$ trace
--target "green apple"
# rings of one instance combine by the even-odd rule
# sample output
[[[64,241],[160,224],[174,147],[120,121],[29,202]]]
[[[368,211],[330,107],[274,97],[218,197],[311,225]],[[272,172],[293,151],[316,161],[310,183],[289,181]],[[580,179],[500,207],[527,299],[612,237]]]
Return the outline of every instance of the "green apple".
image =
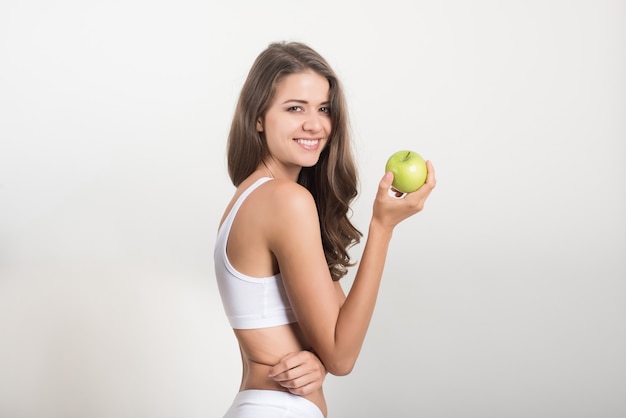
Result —
[[[393,153],[386,163],[386,172],[392,171],[394,178],[392,187],[403,193],[411,193],[419,189],[425,183],[427,175],[427,169],[425,161],[417,152],[404,150]]]

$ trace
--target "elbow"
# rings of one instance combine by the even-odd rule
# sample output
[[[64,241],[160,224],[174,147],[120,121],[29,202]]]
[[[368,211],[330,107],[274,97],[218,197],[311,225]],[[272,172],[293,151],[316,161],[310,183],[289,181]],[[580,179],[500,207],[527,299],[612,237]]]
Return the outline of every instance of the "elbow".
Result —
[[[355,365],[356,359],[338,359],[330,361],[328,364],[325,363],[326,368],[329,373],[336,376],[345,376],[351,373]]]

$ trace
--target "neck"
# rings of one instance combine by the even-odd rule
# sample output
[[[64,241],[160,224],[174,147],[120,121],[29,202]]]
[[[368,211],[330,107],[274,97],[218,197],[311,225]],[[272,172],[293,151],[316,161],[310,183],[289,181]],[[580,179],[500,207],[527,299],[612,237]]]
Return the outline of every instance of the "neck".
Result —
[[[273,178],[275,179],[282,178],[288,179],[297,182],[301,169],[300,167],[289,169],[282,167],[278,167],[273,165],[269,162],[262,162],[257,169],[258,172],[262,173],[263,176]]]

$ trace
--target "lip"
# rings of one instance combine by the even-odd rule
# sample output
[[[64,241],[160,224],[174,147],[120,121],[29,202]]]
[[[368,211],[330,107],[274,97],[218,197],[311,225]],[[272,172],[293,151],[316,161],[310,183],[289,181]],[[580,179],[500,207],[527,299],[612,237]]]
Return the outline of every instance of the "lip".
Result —
[[[295,142],[301,147],[307,150],[317,150],[321,144],[322,140],[321,138],[294,138],[294,142]]]

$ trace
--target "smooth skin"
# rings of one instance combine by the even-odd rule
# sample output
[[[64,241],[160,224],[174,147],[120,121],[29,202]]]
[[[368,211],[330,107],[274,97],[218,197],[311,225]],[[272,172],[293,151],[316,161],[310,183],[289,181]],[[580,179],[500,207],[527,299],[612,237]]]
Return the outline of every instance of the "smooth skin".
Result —
[[[274,177],[250,194],[240,209],[233,223],[227,246],[228,259],[237,270],[251,277],[267,277],[280,272],[289,299],[297,319],[297,323],[262,329],[234,330],[242,353],[243,371],[241,389],[261,389],[290,391],[314,402],[326,417],[327,409],[322,387],[323,378],[327,370],[336,376],[350,373],[360,352],[375,306],[389,244],[396,225],[422,210],[426,200],[436,183],[432,164],[427,161],[428,175],[426,183],[419,190],[400,199],[388,195],[394,176],[387,172],[379,183],[364,249],[353,284],[347,296],[339,283],[332,281],[324,255],[316,206],[310,192],[296,182],[301,168],[314,165],[327,142],[332,129],[328,106],[329,86],[327,79],[314,72],[309,71],[286,76],[277,86],[276,93],[266,113],[257,123],[257,130],[265,135],[271,155],[238,188],[226,212],[230,211],[235,200],[260,177]]]

